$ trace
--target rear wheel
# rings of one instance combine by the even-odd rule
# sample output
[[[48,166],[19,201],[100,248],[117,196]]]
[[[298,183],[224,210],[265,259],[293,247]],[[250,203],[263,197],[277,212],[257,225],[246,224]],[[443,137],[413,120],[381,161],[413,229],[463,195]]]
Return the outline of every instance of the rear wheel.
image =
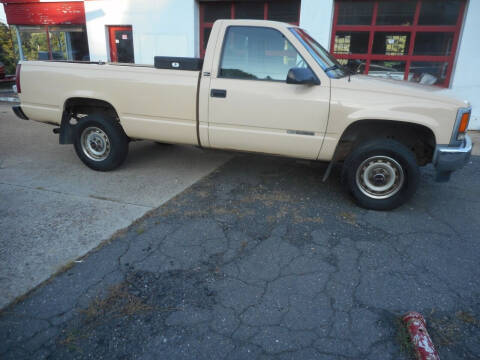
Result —
[[[123,163],[128,153],[128,139],[119,123],[100,113],[86,115],[75,127],[74,146],[77,154],[84,164],[95,170],[102,171],[109,171],[115,169]]]
[[[376,140],[361,145],[349,155],[344,164],[342,176],[344,182],[359,205],[367,209],[380,210],[391,210],[403,204],[411,198],[417,189],[420,177],[419,168],[414,154],[401,143],[391,140]]]

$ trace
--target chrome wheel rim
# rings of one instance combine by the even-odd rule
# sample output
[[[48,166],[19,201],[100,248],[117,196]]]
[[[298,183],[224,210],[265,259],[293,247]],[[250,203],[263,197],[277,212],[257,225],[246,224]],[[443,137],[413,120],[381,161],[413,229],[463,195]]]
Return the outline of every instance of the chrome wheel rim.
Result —
[[[356,182],[359,189],[367,196],[374,199],[385,199],[394,196],[402,188],[404,181],[404,172],[400,164],[395,160],[386,156],[375,156],[364,160],[358,168],[356,175]]]
[[[105,160],[108,156],[111,148],[110,141],[106,133],[101,129],[97,127],[89,127],[84,129],[81,135],[81,142],[82,150],[86,156],[90,159],[94,161],[101,161]]]

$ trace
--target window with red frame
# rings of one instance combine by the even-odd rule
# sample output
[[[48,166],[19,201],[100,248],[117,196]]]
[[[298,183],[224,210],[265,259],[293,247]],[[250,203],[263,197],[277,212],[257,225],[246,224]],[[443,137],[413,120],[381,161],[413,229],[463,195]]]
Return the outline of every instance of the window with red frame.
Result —
[[[406,80],[426,84],[448,87],[451,76],[465,9],[466,0],[336,0],[331,45],[331,53],[343,64],[355,72],[363,73],[375,76]]]
[[[273,0],[271,1],[206,1],[200,3],[200,51],[201,57],[204,57],[206,48],[213,24],[217,19],[260,19],[287,22],[295,25],[299,25],[300,7],[300,0]]]

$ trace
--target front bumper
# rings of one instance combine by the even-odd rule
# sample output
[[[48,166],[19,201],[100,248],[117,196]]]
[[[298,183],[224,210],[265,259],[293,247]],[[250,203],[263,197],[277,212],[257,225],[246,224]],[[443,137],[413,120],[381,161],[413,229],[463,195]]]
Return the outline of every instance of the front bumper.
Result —
[[[452,172],[461,168],[468,162],[471,156],[472,148],[473,147],[471,139],[468,135],[465,135],[464,141],[462,145],[458,147],[444,146],[437,146],[435,152],[433,160],[433,164],[437,171],[437,181],[447,181],[451,173]]]

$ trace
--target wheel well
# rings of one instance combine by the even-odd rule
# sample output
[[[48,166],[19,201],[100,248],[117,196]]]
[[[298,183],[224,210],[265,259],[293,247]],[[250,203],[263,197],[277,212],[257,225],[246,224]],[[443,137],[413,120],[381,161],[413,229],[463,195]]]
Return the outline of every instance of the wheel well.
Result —
[[[431,162],[432,160],[436,143],[435,137],[431,129],[422,125],[397,121],[379,120],[363,120],[352,123],[344,132],[337,146],[335,156],[336,161],[343,161],[356,146],[367,141],[375,139],[383,138],[395,140],[403,144],[415,154],[418,165],[425,165]]]
[[[70,98],[65,102],[60,129],[60,136],[59,138],[60,144],[71,144],[73,140],[74,129],[77,123],[84,117],[89,114],[96,113],[101,113],[116,121],[120,121],[117,112],[111,104],[105,101],[96,99],[86,98],[80,98]]]

